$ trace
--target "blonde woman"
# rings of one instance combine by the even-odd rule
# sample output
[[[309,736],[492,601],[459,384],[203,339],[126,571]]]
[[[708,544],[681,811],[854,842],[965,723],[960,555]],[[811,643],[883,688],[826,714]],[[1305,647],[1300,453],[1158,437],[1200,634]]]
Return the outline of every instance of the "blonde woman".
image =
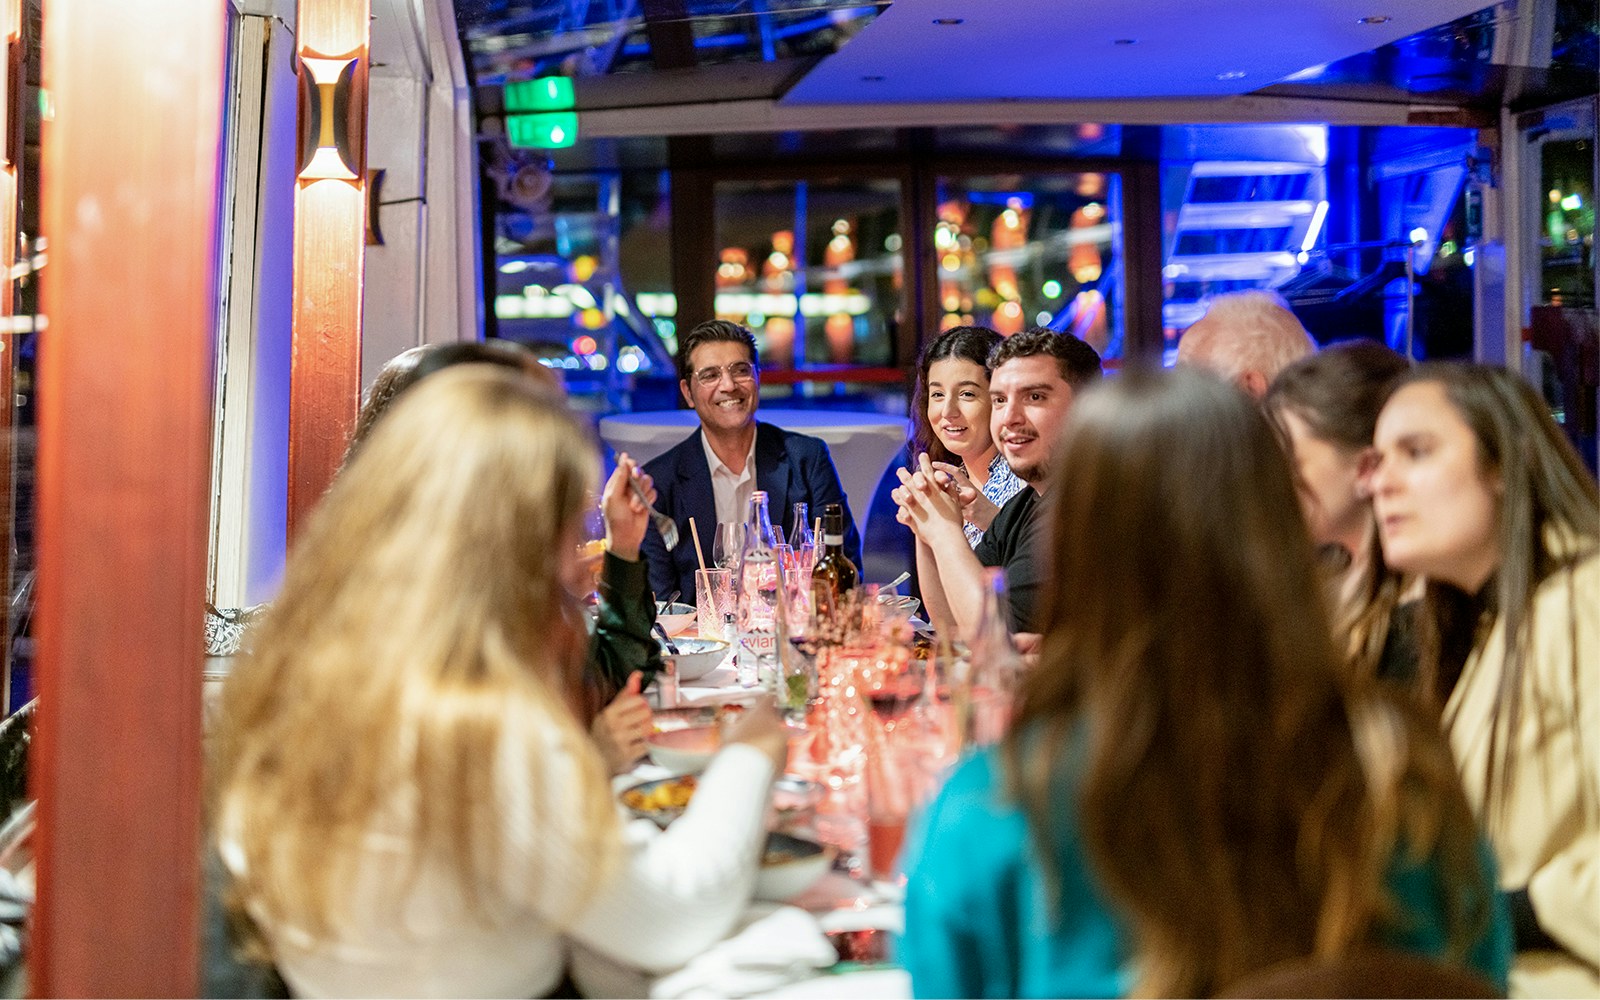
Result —
[[[782,727],[769,705],[747,713],[707,772],[686,815],[667,832],[620,820],[600,757],[570,704],[586,646],[581,614],[569,592],[585,497],[599,470],[586,430],[563,407],[518,373],[467,365],[428,378],[392,409],[324,499],[289,562],[282,592],[224,693],[212,772],[212,818],[220,852],[235,880],[235,906],[250,918],[291,991],[300,996],[540,996],[560,984],[570,940],[650,971],[674,967],[727,932],[747,899],[756,872],[768,787],[785,751]]]

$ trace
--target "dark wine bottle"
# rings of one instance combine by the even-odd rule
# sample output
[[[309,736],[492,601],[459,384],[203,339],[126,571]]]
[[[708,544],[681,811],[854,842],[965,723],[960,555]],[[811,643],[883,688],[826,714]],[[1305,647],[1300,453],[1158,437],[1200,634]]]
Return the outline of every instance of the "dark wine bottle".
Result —
[[[813,606],[819,616],[833,616],[842,596],[855,588],[859,579],[857,569],[846,556],[844,550],[844,510],[841,504],[834,503],[826,505],[823,516],[823,536],[820,542],[821,548],[812,572],[812,586]]]

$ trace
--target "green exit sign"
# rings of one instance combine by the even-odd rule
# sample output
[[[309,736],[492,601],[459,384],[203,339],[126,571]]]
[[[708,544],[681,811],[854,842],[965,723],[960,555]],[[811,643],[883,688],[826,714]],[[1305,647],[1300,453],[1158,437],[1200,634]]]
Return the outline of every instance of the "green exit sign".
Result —
[[[546,112],[572,110],[575,105],[573,84],[571,78],[563,76],[552,76],[506,84],[504,91],[504,108],[511,112]]]
[[[578,126],[576,113],[567,111],[540,114],[507,116],[506,121],[507,134],[510,145],[517,148],[549,149],[571,147],[577,139]]]

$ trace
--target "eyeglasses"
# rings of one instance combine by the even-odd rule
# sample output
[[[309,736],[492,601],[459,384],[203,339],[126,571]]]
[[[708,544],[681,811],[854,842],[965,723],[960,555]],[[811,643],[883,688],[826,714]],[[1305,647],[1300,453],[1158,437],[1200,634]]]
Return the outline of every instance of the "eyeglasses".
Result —
[[[725,372],[736,384],[752,381],[755,375],[755,366],[747,362],[736,362],[725,366],[706,367],[693,373],[693,378],[701,386],[709,387],[718,384]]]

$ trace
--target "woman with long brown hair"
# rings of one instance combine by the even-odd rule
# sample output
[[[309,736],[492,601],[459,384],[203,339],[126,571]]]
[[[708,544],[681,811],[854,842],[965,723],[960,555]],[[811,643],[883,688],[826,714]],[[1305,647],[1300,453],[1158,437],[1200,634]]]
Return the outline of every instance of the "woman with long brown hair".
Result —
[[[237,911],[256,925],[267,951],[295,995],[305,996],[540,996],[560,983],[569,938],[629,964],[657,970],[675,966],[726,933],[749,897],[759,855],[768,785],[786,750],[781,723],[769,706],[745,713],[681,820],[667,831],[621,821],[599,754],[579,723],[569,696],[587,644],[581,611],[571,594],[582,515],[600,467],[587,431],[560,401],[516,372],[472,364],[435,374],[410,390],[379,423],[320,504],[290,558],[282,591],[224,691],[211,771],[211,817],[220,854],[234,877]]]
[[[1436,727],[1375,689],[1349,681],[1330,642],[1310,545],[1285,457],[1261,412],[1232,387],[1196,371],[1128,372],[1077,402],[1058,460],[1070,472],[1050,494],[1053,570],[1041,663],[1023,678],[1016,719],[1006,742],[961,764],[926,815],[909,860],[904,959],[918,996],[1205,996],[1273,963],[1387,947],[1461,963],[1503,984],[1508,940],[1488,864]]]
[[[963,528],[970,545],[976,546],[1002,506],[1026,486],[1009,467],[992,436],[988,358],[1003,338],[989,327],[959,326],[944,332],[923,351],[918,363],[918,374],[911,404],[913,468],[918,453],[927,453],[935,468],[954,479],[962,506]]]
[[[1411,623],[1414,606],[1400,604],[1411,583],[1384,564],[1365,476],[1371,462],[1373,431],[1380,409],[1398,380],[1411,368],[1406,358],[1370,340],[1335,344],[1286,368],[1270,385],[1262,405],[1291,452],[1303,513],[1317,550],[1332,608],[1333,634],[1351,669],[1362,676],[1409,682],[1416,672]]]
[[[1428,578],[1417,629],[1422,683],[1437,705],[1467,793],[1497,853],[1502,883],[1510,894],[1518,954],[1511,981],[1513,996],[1600,996],[1600,489],[1533,389],[1512,372],[1476,365],[1426,365],[1407,378],[1383,409],[1374,438],[1380,460],[1371,480],[1384,553],[1390,564]]]

